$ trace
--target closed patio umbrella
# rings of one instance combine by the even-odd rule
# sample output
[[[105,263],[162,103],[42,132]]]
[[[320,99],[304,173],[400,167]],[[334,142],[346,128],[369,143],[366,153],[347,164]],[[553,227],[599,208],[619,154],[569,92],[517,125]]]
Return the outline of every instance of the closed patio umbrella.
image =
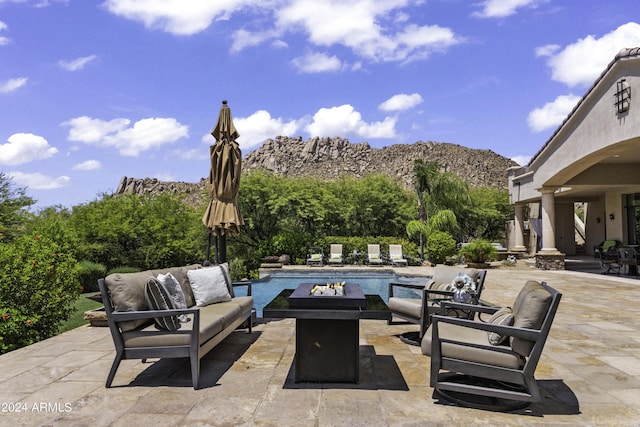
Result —
[[[232,121],[231,112],[225,99],[220,110],[218,121],[211,134],[216,139],[216,143],[210,146],[210,156],[211,164],[209,176],[206,184],[211,200],[203,217],[203,222],[209,232],[206,264],[209,261],[212,235],[216,237],[216,246],[215,263],[221,263],[226,262],[226,236],[240,233],[240,226],[245,223],[237,205],[237,199],[239,190],[241,173],[241,151],[236,140],[239,135]]]

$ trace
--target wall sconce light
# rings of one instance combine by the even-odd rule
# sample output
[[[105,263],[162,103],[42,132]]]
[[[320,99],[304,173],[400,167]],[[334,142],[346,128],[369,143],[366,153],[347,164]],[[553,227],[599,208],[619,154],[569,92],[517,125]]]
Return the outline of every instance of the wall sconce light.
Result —
[[[600,217],[596,217],[596,223],[600,223],[601,221]]]
[[[609,219],[613,221],[615,218],[614,213],[610,213],[609,215]]]
[[[631,90],[629,85],[624,78],[617,81],[617,89],[615,95],[614,94],[615,100],[614,104],[617,112],[619,115],[628,111],[630,106]]]

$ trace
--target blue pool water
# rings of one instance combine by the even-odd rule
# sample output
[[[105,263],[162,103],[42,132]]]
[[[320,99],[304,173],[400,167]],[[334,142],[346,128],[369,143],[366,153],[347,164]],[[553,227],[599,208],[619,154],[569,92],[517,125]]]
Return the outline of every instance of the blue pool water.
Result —
[[[376,294],[381,296],[386,303],[388,299],[388,282],[394,282],[424,284],[428,280],[424,277],[398,275],[392,272],[340,271],[310,272],[293,272],[277,271],[266,277],[252,282],[252,294],[254,298],[254,306],[257,311],[257,316],[262,318],[262,309],[267,304],[284,289],[295,289],[300,283],[316,283],[339,282],[356,283],[361,286],[365,294]],[[419,293],[413,293],[409,290],[395,289],[393,295],[418,297]]]

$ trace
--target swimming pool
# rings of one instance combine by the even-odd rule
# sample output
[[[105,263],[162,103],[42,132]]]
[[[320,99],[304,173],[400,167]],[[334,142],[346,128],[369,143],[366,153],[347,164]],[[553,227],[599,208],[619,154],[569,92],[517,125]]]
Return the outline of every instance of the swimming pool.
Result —
[[[262,309],[267,304],[284,289],[295,289],[300,283],[316,283],[339,282],[356,283],[361,286],[365,294],[376,294],[381,296],[386,303],[388,299],[388,282],[394,282],[424,284],[427,279],[423,276],[416,276],[398,275],[392,272],[342,271],[295,272],[277,271],[261,279],[252,281],[252,293],[258,317],[262,317]],[[410,290],[398,288],[393,294],[402,297],[419,297],[418,293]]]

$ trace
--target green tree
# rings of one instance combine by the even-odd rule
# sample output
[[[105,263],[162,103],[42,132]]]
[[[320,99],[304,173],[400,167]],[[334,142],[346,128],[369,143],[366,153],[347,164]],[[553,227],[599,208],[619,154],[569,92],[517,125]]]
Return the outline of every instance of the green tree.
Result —
[[[234,249],[235,256],[242,256],[250,269],[255,269],[263,256],[287,253],[293,258],[303,258],[313,242],[327,235],[340,236],[368,236],[383,235],[400,237],[404,235],[404,226],[412,215],[412,207],[415,202],[413,195],[386,177],[373,175],[360,179],[343,177],[335,181],[327,181],[315,178],[293,178],[278,176],[262,171],[254,171],[242,177],[239,198],[239,206],[246,224],[238,236],[233,236],[228,242]]]
[[[26,190],[23,188],[15,188],[10,178],[5,174],[0,172],[0,234],[9,240],[14,238],[20,234],[25,224],[30,217],[30,215],[27,209],[35,203],[35,200],[26,195]]]
[[[204,252],[206,248],[206,230],[201,221],[204,212],[189,206],[171,194],[165,193],[155,196],[143,195],[104,196],[99,200],[74,207],[69,221],[79,235],[78,258],[103,264],[109,269],[119,266],[129,266],[146,269],[200,262],[204,259]]]
[[[455,235],[458,230],[458,222],[456,212],[462,212],[469,202],[468,185],[454,174],[443,170],[437,162],[425,162],[418,158],[414,162],[414,174],[415,188],[418,204],[418,219],[407,224],[406,230],[410,237],[418,238],[420,242],[421,256],[424,260],[424,248],[430,234],[435,231],[443,231]]]
[[[59,324],[69,316],[80,291],[78,276],[79,266],[72,253],[64,243],[60,243],[59,235],[51,234],[27,234],[17,238],[10,242],[0,242],[0,352],[3,353],[51,337],[57,332]],[[55,233],[55,223],[48,230]]]
[[[504,190],[487,187],[478,187],[469,189],[469,196],[470,204],[460,212],[460,218],[461,227],[460,234],[460,241],[469,241],[476,238],[481,238],[493,241],[504,241],[506,230],[506,222],[513,217],[514,213],[513,207],[509,202],[508,191]]]

